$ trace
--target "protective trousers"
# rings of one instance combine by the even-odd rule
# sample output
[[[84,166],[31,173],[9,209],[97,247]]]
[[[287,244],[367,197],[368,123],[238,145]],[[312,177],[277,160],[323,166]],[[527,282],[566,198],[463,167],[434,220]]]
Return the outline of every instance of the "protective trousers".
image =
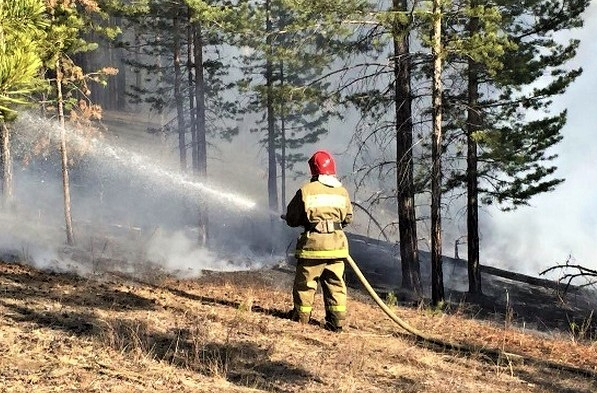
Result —
[[[347,295],[346,286],[343,277],[345,265],[344,259],[307,259],[299,258],[297,264],[293,292],[294,307],[298,320],[304,323],[308,323],[313,307],[314,298],[319,282],[321,282],[326,313],[326,323],[333,328],[341,328],[346,317],[346,303]]]

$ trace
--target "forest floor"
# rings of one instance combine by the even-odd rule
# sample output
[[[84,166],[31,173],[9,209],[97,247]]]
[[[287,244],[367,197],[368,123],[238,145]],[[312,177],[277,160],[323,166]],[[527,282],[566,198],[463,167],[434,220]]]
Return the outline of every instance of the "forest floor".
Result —
[[[597,391],[597,341],[579,337],[578,331],[541,332],[523,329],[510,322],[507,315],[480,321],[464,302],[441,312],[425,306],[394,306],[395,312],[418,329],[447,341],[464,344],[476,348],[492,348],[525,356],[526,360],[506,355],[498,359],[485,356],[481,349],[465,353],[423,344],[391,322],[372,301],[357,289],[349,289],[349,320],[345,331],[339,334],[324,330],[318,324],[323,318],[321,294],[317,295],[314,323],[304,326],[284,318],[284,312],[290,308],[292,273],[276,269],[225,273],[205,272],[199,278],[184,280],[150,271],[136,277],[109,271],[83,276],[38,270],[28,265],[13,261],[0,264],[0,392],[324,392],[563,392],[588,393]]]

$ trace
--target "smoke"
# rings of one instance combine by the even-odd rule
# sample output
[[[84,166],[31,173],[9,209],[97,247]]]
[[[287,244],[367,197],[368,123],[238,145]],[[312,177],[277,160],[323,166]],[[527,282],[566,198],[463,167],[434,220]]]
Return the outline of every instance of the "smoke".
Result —
[[[485,221],[481,247],[483,256],[482,263],[509,267],[513,270],[534,275],[552,266],[563,263],[570,257],[573,262],[592,269],[597,269],[597,248],[594,243],[597,238],[597,183],[597,147],[594,142],[594,126],[597,122],[597,112],[594,108],[594,97],[597,86],[593,71],[597,66],[597,41],[593,40],[597,33],[597,3],[592,2],[584,15],[585,27],[559,35],[563,39],[576,38],[582,40],[577,54],[569,69],[583,67],[584,72],[571,86],[565,94],[554,99],[554,112],[566,109],[568,113],[568,122],[562,131],[564,139],[553,151],[560,157],[553,163],[559,168],[555,175],[566,179],[555,191],[533,198],[530,206],[519,208],[516,212],[504,213],[491,209],[483,212]]]
[[[170,272],[183,276],[194,276],[200,274],[202,270],[225,271],[233,271],[253,269],[270,266],[274,263],[280,262],[280,257],[274,258],[252,251],[250,247],[228,250],[221,249],[217,252],[195,246],[196,242],[190,234],[183,231],[166,232],[159,230],[148,243],[146,253],[148,259],[156,262]]]
[[[135,149],[122,147],[130,143],[123,137],[89,138],[68,129],[71,162],[70,166],[72,213],[76,247],[66,247],[61,170],[57,146],[57,128],[55,123],[24,114],[14,126],[12,136],[14,160],[14,203],[11,209],[2,209],[0,217],[0,259],[23,260],[40,268],[87,274],[113,270],[134,273],[152,268],[185,277],[197,276],[204,270],[225,271],[254,269],[271,266],[285,258],[284,252],[288,231],[275,226],[282,226],[281,220],[273,221],[269,210],[259,208],[258,198],[249,191],[236,191],[255,184],[244,172],[232,174],[222,170],[213,183],[197,182],[180,174],[176,151],[169,143],[146,134],[142,141],[134,140]],[[200,208],[209,212],[209,249],[198,247],[197,221]]]
[[[29,262],[33,262],[42,266],[49,265],[54,261],[58,259],[58,250],[48,246],[56,243],[57,239],[54,237],[55,233],[42,231],[36,224],[29,221],[18,220],[16,215],[8,215],[4,212],[0,217],[0,221],[2,229],[0,236],[0,256],[5,260],[16,260],[23,259]],[[36,239],[34,242],[30,239]]]

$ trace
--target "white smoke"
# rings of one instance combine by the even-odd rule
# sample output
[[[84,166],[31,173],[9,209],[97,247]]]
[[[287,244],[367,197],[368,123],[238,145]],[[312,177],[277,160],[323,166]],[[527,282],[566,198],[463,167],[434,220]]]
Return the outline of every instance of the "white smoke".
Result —
[[[565,94],[554,99],[554,111],[568,109],[568,122],[563,131],[564,139],[554,150],[560,156],[554,163],[559,167],[556,176],[567,179],[555,191],[532,198],[531,206],[521,208],[514,212],[504,213],[491,210],[485,212],[486,223],[481,246],[483,258],[482,262],[497,266],[508,266],[513,270],[534,275],[554,265],[564,263],[570,256],[575,263],[593,269],[597,269],[597,165],[597,146],[594,142],[594,133],[597,116],[594,105],[597,80],[594,76],[594,71],[597,67],[597,42],[594,38],[597,34],[597,3],[592,1],[584,17],[585,23],[584,28],[566,33],[562,38],[579,38],[581,42],[577,56],[570,68],[582,67],[585,71],[571,86]]]
[[[148,243],[146,251],[147,258],[163,267],[168,271],[184,277],[200,275],[203,270],[222,271],[234,271],[254,269],[271,266],[280,262],[280,256],[270,255],[258,255],[247,247],[241,250],[235,249],[217,252],[197,246],[197,242],[191,235],[181,230],[170,232],[158,231]]]
[[[162,141],[146,136],[146,146],[135,140],[136,151],[122,147],[127,144],[124,138],[104,140],[89,143],[90,148],[83,157],[76,158],[71,165],[71,194],[73,223],[76,244],[74,248],[65,246],[65,226],[60,163],[56,146],[49,146],[49,154],[30,157],[23,163],[26,153],[35,150],[37,136],[52,133],[56,127],[54,123],[24,114],[13,129],[14,171],[14,207],[0,210],[0,259],[24,261],[40,268],[64,271],[68,270],[86,274],[109,270],[132,272],[152,266],[166,272],[188,277],[199,275],[202,270],[226,271],[254,269],[272,265],[283,259],[283,242],[276,244],[282,231],[275,231],[275,236],[271,235],[271,216],[267,209],[260,209],[253,194],[234,191],[256,183],[244,173],[218,175],[215,184],[198,183],[179,175],[174,148],[164,147]],[[198,247],[196,221],[199,204],[208,209],[210,218],[210,249]],[[81,143],[71,136],[69,144]]]

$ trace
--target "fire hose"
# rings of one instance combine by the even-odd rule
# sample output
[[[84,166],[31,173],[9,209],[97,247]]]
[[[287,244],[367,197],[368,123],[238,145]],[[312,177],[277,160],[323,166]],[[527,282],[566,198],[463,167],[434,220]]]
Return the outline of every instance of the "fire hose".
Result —
[[[597,378],[597,370],[592,370],[584,368],[537,358],[527,355],[511,353],[495,348],[479,347],[472,345],[460,344],[447,341],[439,337],[425,334],[412,326],[395,314],[377,294],[365,277],[356,263],[349,255],[346,260],[363,286],[376,303],[389,318],[407,332],[412,334],[420,342],[459,352],[484,355],[495,361],[499,364],[505,360],[509,365],[513,362],[521,363],[525,362],[527,363],[587,376],[593,378]]]
[[[368,293],[387,316],[394,322],[407,332],[412,334],[419,340],[432,344],[439,345],[443,347],[448,347],[457,350],[470,351],[471,347],[453,343],[450,343],[438,338],[425,334],[412,326],[395,314],[377,294],[363,274],[358,266],[351,256],[348,256],[346,260],[355,273],[357,277]]]

